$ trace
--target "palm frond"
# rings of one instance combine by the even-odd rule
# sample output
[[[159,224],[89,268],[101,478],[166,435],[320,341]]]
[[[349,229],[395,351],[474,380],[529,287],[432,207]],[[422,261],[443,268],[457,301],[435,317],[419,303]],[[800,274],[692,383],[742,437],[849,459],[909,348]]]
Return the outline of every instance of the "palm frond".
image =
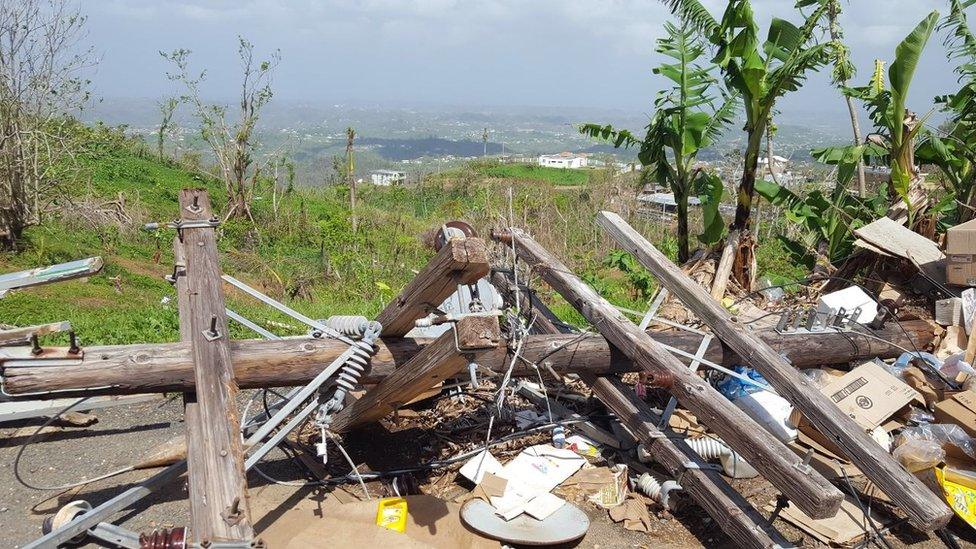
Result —
[[[615,130],[610,124],[603,126],[596,124],[589,123],[579,126],[578,130],[581,134],[608,142],[616,148],[629,148],[635,146],[642,146],[644,142],[636,137],[628,130]]]
[[[788,62],[771,70],[767,79],[768,83],[766,97],[775,99],[787,92],[797,90],[806,78],[808,72],[829,63],[829,43],[826,44],[819,44],[809,48],[804,48],[797,55],[791,56]]]
[[[676,15],[681,19],[688,22],[699,32],[703,35],[708,36],[712,35],[718,29],[719,25],[715,18],[708,11],[698,0],[662,0],[663,3],[668,6],[672,13]]]
[[[724,102],[714,112],[704,132],[705,138],[710,142],[714,142],[727,127],[731,124],[738,109],[739,102],[739,94],[736,92],[724,95]]]

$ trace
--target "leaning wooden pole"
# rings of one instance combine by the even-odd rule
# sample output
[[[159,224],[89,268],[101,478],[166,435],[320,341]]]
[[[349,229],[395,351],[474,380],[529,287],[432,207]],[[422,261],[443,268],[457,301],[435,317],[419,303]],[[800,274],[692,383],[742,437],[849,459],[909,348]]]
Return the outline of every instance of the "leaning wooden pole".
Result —
[[[935,530],[945,525],[953,514],[944,502],[904,468],[860,427],[794,367],[716,302],[641,235],[614,212],[600,212],[597,222],[626,250],[634,254],[638,261],[660,279],[661,283],[708,325],[722,341],[732,348],[751,366],[758,370],[780,394],[804,414],[820,431],[838,445],[863,473],[908,514],[914,525],[927,530]]]
[[[735,543],[737,547],[770,549],[790,546],[789,542],[740,494],[733,489],[719,472],[708,467],[697,453],[669,429],[663,431],[657,427],[660,421],[648,404],[638,397],[632,389],[613,376],[598,376],[584,372],[579,378],[591,388],[595,396],[611,410],[626,428],[671,475],[681,479],[681,486],[700,507],[706,511]],[[553,322],[539,323],[539,319],[550,319],[549,315],[525,299],[521,306],[530,308],[536,321],[534,325],[535,333],[556,335],[559,330]],[[515,292],[504,292],[510,302],[516,298]],[[495,279],[495,272],[492,279],[493,284],[502,285],[505,281]]]
[[[457,290],[458,284],[473,284],[489,273],[487,250],[484,240],[477,238],[451,238],[424,268],[380,313],[375,319],[383,325],[382,333],[384,337],[403,336],[413,328],[416,320],[427,315]]]
[[[181,335],[189,338],[194,367],[195,404],[187,407],[189,489],[193,539],[198,543],[253,540],[254,534],[250,518],[244,463],[244,456],[236,398],[238,391],[231,360],[225,304],[214,227],[207,225],[213,216],[207,191],[200,189],[183,189],[179,195],[180,213],[185,227],[178,229],[185,263],[185,275],[177,277],[178,302],[181,322]]]
[[[378,420],[414,399],[425,391],[443,381],[460,373],[481,354],[498,346],[501,337],[498,318],[494,316],[468,316],[460,319],[432,343],[376,386],[370,389],[359,399],[336,414],[329,428],[337,432],[343,432],[360,424]]]
[[[571,272],[569,268],[519,229],[493,234],[495,239],[515,247],[517,255],[570,303],[621,352],[648,372],[654,384],[668,389],[680,403],[720,436],[808,515],[817,518],[831,517],[838,511],[843,497],[841,492],[753,420],[680,362]]]
[[[738,547],[775,548],[791,546],[774,527],[740,494],[727,483],[720,472],[709,468],[684,440],[670,431],[663,432],[657,428],[659,419],[645,402],[636,397],[632,389],[617,379],[583,374],[581,378],[634,436],[644,444],[649,453],[674,476],[679,478],[682,487],[716,522]]]

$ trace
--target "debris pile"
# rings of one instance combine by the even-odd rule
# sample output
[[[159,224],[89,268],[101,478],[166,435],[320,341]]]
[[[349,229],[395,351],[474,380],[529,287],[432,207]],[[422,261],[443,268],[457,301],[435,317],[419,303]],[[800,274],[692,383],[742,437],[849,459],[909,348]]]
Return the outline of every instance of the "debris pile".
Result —
[[[952,286],[969,272],[952,261],[956,254],[973,253],[950,234],[949,259],[935,243],[886,218],[857,230],[860,267],[872,267],[864,286],[836,276],[807,282],[805,292],[787,292],[766,282],[758,291],[713,297],[696,279],[701,255],[684,269],[672,263],[620,217],[603,211],[597,222],[661,282],[648,311],[619,310],[529,235],[515,227],[492,232],[501,258],[491,265],[492,245],[460,221],[446,224],[436,232],[436,255],[373,321],[356,315],[313,319],[220,271],[214,219],[205,191],[185,190],[180,195],[181,219],[166,225],[175,231],[173,275],[182,339],[179,343],[100,346],[45,347],[42,337],[71,330],[69,322],[0,331],[3,391],[0,420],[51,416],[175,392],[183,394],[186,434],[160,446],[138,467],[163,469],[98,506],[73,501],[47,523],[44,534],[26,547],[50,547],[90,537],[121,547],[193,546],[226,547],[308,547],[325,538],[424,547],[491,547],[506,544],[558,545],[585,537],[594,521],[606,520],[653,539],[662,523],[677,518],[690,529],[718,528],[738,547],[784,547],[798,538],[847,547],[884,538],[892,528],[912,528],[955,540],[947,525],[954,515],[976,529],[976,392],[972,392],[976,290]],[[113,523],[122,510],[186,475],[192,524],[138,534]],[[306,471],[300,485],[324,488],[264,515],[248,483],[259,477],[278,483],[261,465],[277,448],[287,448]],[[242,292],[308,327],[307,336],[285,338],[227,308],[224,291]],[[0,277],[0,292],[97,272],[102,262],[96,259]],[[559,321],[534,290],[539,279],[578,311],[591,325],[585,331]],[[254,330],[262,339],[230,340],[230,321]]]

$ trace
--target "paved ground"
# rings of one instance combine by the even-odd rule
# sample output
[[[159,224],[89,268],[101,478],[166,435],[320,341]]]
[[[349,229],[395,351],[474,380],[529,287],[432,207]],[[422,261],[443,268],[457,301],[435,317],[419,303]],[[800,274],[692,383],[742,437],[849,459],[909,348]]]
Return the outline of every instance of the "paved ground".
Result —
[[[65,484],[125,466],[140,459],[155,445],[183,432],[181,401],[177,399],[96,411],[99,423],[87,428],[67,428],[47,435],[26,449],[21,464],[21,473],[28,483],[47,485]],[[148,471],[132,472],[63,494],[59,491],[36,491],[24,487],[14,479],[13,461],[20,447],[38,424],[36,420],[0,425],[0,547],[16,547],[38,536],[43,519],[71,499],[85,499],[95,506],[115,495],[122,487],[150,476]],[[587,504],[584,508],[591,519],[591,528],[578,547],[732,547],[730,542],[704,512],[694,506],[688,506],[678,513],[678,520],[665,512],[655,519],[651,535],[627,531],[610,521],[605,512]],[[136,531],[189,524],[184,482],[179,481],[117,516],[116,522]],[[410,463],[416,442],[414,433],[390,433],[380,427],[365,430],[348,438],[347,447],[355,460],[376,469]],[[273,484],[252,473],[248,478],[255,509],[265,515],[255,521],[259,530],[267,525],[279,510],[287,507],[298,498],[309,497],[313,490]],[[886,536],[893,547],[942,547],[940,541],[903,527]],[[281,453],[272,456],[263,468],[272,476],[292,480],[301,479],[299,469]],[[736,487],[758,506],[775,493],[762,481],[749,481]],[[802,533],[777,520],[776,525],[789,540],[812,546]],[[964,537],[963,546],[976,547],[976,535],[963,525],[954,524],[954,532]]]

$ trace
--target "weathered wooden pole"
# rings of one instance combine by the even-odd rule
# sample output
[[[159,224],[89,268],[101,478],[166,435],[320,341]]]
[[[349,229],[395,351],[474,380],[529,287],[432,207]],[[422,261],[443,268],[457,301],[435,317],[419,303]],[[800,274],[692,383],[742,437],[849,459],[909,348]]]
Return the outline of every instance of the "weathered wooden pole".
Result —
[[[494,316],[469,316],[460,319],[448,330],[376,386],[369,390],[359,399],[336,414],[329,428],[337,432],[342,432],[363,423],[380,419],[442,381],[458,374],[480,354],[496,347],[501,339],[498,319]]]
[[[186,227],[180,228],[175,248],[182,250],[186,273],[181,276],[177,266],[176,286],[182,337],[190,341],[195,387],[186,407],[188,477],[193,539],[197,542],[250,541],[254,536],[250,519],[244,463],[244,456],[236,398],[238,391],[231,360],[225,304],[214,227],[206,224],[213,218],[208,193],[201,189],[183,189],[179,195],[180,215]]]
[[[753,420],[685,366],[576,276],[569,268],[520,230],[514,229],[493,235],[495,239],[507,244],[514,242],[517,255],[570,303],[617,349],[645,370],[654,384],[668,389],[680,403],[720,436],[773,484],[809,515],[816,518],[832,517],[838,511],[843,497],[841,492]]]
[[[403,336],[413,328],[416,320],[425,316],[456,291],[459,284],[473,284],[489,273],[487,250],[484,240],[477,238],[451,238],[424,268],[375,319],[383,325],[382,333],[384,337]]]
[[[747,364],[760,372],[780,394],[798,409],[826,436],[836,443],[863,473],[909,515],[914,525],[927,530],[935,530],[945,525],[953,514],[945,503],[904,468],[882,447],[793,366],[728,312],[648,241],[614,212],[600,212],[598,222],[625,250],[630,252],[676,296],[710,327],[721,340],[735,350]]]
[[[617,417],[625,427],[672,476],[679,478],[684,491],[704,509],[739,547],[751,547],[769,549],[790,546],[789,542],[743,497],[730,486],[719,472],[708,467],[686,443],[669,429],[662,431],[658,428],[660,420],[647,404],[629,387],[613,376],[599,376],[589,373],[582,373],[579,378],[590,387],[593,392]],[[556,334],[559,330],[553,322],[534,324],[536,333]],[[536,310],[532,302],[521,305],[532,309],[536,318],[551,319],[545,311]],[[507,293],[508,300],[515,299],[514,293]]]
[[[610,377],[598,377],[583,373],[580,378],[590,386],[594,393],[617,417],[636,439],[643,443],[648,452],[675,477],[679,478],[682,487],[716,522],[738,547],[774,548],[787,547],[791,545],[747,500],[727,483],[720,472],[709,468],[684,440],[669,430],[662,432],[657,427],[659,419],[645,402],[636,397],[632,389],[617,379]]]
[[[80,358],[69,358],[68,349],[44,347],[40,358],[33,355],[30,347],[0,347],[0,359],[5,391],[16,396],[46,391],[60,391],[29,396],[33,399],[56,399],[71,395],[85,396],[192,391],[195,383],[189,345],[181,343],[87,346]],[[877,357],[890,358],[899,356],[905,348],[928,348],[934,337],[932,325],[924,321],[907,321],[900,327],[892,323],[879,330],[811,335],[781,334],[771,330],[758,331],[757,335],[795,365],[806,367],[847,362]],[[256,388],[305,385],[349,347],[345,343],[331,339],[285,339],[277,340],[236,340],[229,342],[237,384],[242,388]],[[537,375],[527,363],[544,361],[557,372],[568,373],[590,372],[598,375],[641,370],[631,361],[612,350],[602,335],[596,334],[528,335],[521,354],[526,360],[516,362],[512,375],[517,377]],[[367,384],[377,384],[431,343],[430,339],[386,338],[377,343],[378,351],[360,382]],[[694,355],[700,343],[700,336],[683,332],[652,332],[647,333],[658,342]],[[489,351],[479,358],[479,365],[503,374],[511,362],[505,346]],[[707,360],[729,366],[743,361],[736,354],[725,348],[716,337],[703,355]]]

